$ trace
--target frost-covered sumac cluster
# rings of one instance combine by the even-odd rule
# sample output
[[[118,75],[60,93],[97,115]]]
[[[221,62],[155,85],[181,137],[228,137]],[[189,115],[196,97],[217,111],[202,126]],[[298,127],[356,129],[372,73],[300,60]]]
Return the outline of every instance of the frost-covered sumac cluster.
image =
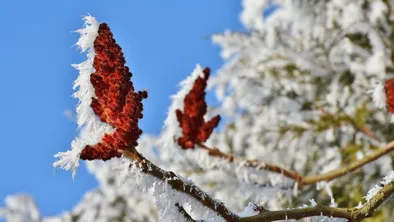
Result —
[[[90,75],[90,82],[94,88],[94,92],[97,98],[92,98],[91,108],[100,120],[115,128],[115,132],[111,134],[105,134],[100,143],[93,145],[87,145],[80,154],[80,158],[90,160],[98,159],[107,160],[112,158],[122,156],[117,150],[133,149],[138,145],[137,141],[142,132],[138,126],[138,119],[142,118],[142,109],[143,111],[142,99],[147,98],[147,91],[134,92],[133,84],[130,80],[131,74],[127,66],[125,66],[125,60],[123,55],[119,46],[112,37],[112,33],[104,22],[98,29],[98,35],[94,41],[94,48],[95,54],[93,65],[95,72]]]
[[[204,142],[208,139],[211,134],[213,130],[218,124],[220,120],[220,116],[218,115],[206,122],[204,121],[204,117],[207,111],[207,105],[205,101],[205,90],[210,73],[210,68],[203,69],[203,77],[198,77],[195,81],[192,88],[189,93],[185,96],[184,103],[184,113],[179,109],[176,110],[177,119],[182,130],[183,136],[178,139],[178,143],[182,148],[187,149],[194,148],[196,144]]]
[[[394,201],[389,198],[394,191],[393,153],[394,141],[394,0],[331,0],[327,1],[307,0],[243,0],[240,18],[247,32],[228,31],[212,36],[213,42],[221,46],[225,65],[209,78],[212,70],[197,65],[191,75],[181,82],[179,91],[174,95],[160,136],[143,135],[137,123],[143,116],[142,100],[147,98],[147,92],[134,90],[130,73],[121,50],[107,25],[90,16],[85,17],[85,27],[77,31],[82,35],[77,43],[82,52],[87,52],[87,60],[74,66],[80,71],[74,87],[78,89],[73,96],[79,100],[76,113],[80,134],[71,144],[71,150],[57,154],[54,166],[73,171],[74,176],[80,160],[107,160],[86,162],[90,171],[101,184],[98,188],[87,193],[79,205],[71,211],[57,217],[41,218],[37,207],[29,197],[19,195],[7,197],[5,208],[0,208],[0,215],[12,221],[224,221],[268,221],[306,218],[310,221],[358,221],[371,216],[375,221],[389,221],[393,216]],[[207,89],[215,92],[220,105],[216,107],[208,107],[205,98]]]

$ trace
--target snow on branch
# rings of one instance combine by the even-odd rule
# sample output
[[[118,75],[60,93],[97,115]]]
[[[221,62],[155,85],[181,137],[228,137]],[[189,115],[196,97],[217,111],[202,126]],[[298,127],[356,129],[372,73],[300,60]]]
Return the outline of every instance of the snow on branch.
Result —
[[[365,198],[369,203],[377,193],[383,189],[383,188],[385,186],[393,182],[394,180],[394,171],[390,171],[383,179],[383,180],[379,183],[384,186],[379,186],[381,185],[376,185],[371,189],[370,189],[365,197]]]
[[[184,193],[195,199],[198,203],[210,209],[215,212],[221,217],[227,221],[239,221],[239,217],[226,208],[224,204],[214,199],[192,183],[190,182],[186,182],[174,173],[170,171],[163,170],[155,165],[145,158],[135,150],[125,150],[120,152],[127,158],[136,162],[132,164],[141,170],[143,174],[146,174],[158,179],[171,187],[171,189],[175,190],[179,192]],[[159,196],[163,194],[163,192],[159,192]],[[193,205],[192,210],[197,206]],[[180,202],[181,198],[177,201]]]
[[[94,46],[94,42],[98,34],[99,22],[91,15],[83,17],[84,23],[84,28],[75,31],[81,35],[76,44],[82,53],[87,51],[87,60],[79,64],[72,65],[80,72],[78,77],[74,83],[74,89],[79,89],[72,96],[79,99],[77,107],[77,121],[79,128],[84,127],[83,133],[78,139],[78,137],[71,143],[71,150],[64,152],[60,152],[54,156],[60,159],[53,164],[54,167],[60,167],[66,170],[73,170],[73,178],[76,173],[76,169],[79,165],[79,155],[86,145],[97,143],[105,133],[112,131],[112,128],[107,126],[98,120],[90,106],[92,100],[95,96],[94,88],[90,82],[90,75],[96,70],[93,66],[93,62],[95,55]]]
[[[254,216],[246,217],[242,218],[241,221],[249,222],[260,221],[273,221],[278,220],[299,219],[316,216],[325,216],[331,218],[340,218],[347,219],[350,221],[360,221],[367,218],[371,217],[376,209],[386,200],[394,193],[394,173],[390,172],[381,182],[384,186],[377,189],[375,188],[369,191],[366,199],[369,201],[360,207],[346,208],[342,208],[330,207],[321,205],[314,203],[312,207],[298,208],[294,209],[290,209],[275,211],[270,211],[266,210],[259,214]]]
[[[360,168],[365,165],[374,161],[381,157],[382,157],[394,150],[394,140],[383,147],[368,155],[360,159],[349,164],[319,175],[309,175],[305,176],[291,170],[286,169],[275,165],[266,163],[262,163],[257,160],[240,160],[240,158],[229,154],[224,153],[217,149],[207,147],[203,144],[197,144],[200,148],[207,151],[208,155],[219,158],[224,159],[230,162],[235,162],[233,161],[241,162],[246,167],[254,168],[258,170],[265,170],[273,172],[278,173],[286,177],[293,179],[297,182],[298,189],[305,185],[310,185],[315,184],[322,181],[330,181],[337,178],[348,174]]]

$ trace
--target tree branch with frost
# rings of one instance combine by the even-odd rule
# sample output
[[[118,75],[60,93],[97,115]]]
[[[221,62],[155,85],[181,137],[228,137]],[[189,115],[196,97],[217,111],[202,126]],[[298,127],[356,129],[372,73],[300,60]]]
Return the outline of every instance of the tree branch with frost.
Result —
[[[217,115],[207,122],[204,118],[207,111],[207,105],[205,99],[205,90],[210,73],[210,68],[206,68],[203,70],[199,70],[200,74],[194,78],[194,83],[183,99],[183,107],[179,107],[175,111],[178,123],[182,131],[182,136],[177,140],[179,146],[183,149],[193,149],[197,146],[208,151],[209,156],[219,157],[227,160],[230,162],[235,162],[235,157],[224,153],[216,149],[211,149],[202,144],[210,137],[213,130],[218,124],[221,116]],[[298,181],[301,176],[295,172],[280,167],[272,164],[266,164],[253,160],[246,160],[243,166],[260,169],[264,169],[281,174],[294,179]]]
[[[141,169],[143,173],[148,174],[170,185],[173,189],[181,192],[186,194],[190,196],[205,206],[216,212],[219,216],[223,217],[227,221],[239,221],[239,217],[228,209],[227,209],[223,203],[216,200],[211,197],[199,188],[193,184],[188,182],[185,182],[174,173],[170,171],[166,171],[160,168],[145,158],[139,153],[134,149],[128,149],[126,150],[119,150],[119,152],[123,154],[123,156],[131,160],[135,161],[135,166]]]
[[[296,180],[296,181],[300,180],[303,176],[294,171],[286,169],[276,165],[268,163],[264,163],[257,160],[246,160],[236,156],[222,152],[219,149],[207,147],[207,146],[201,143],[198,143],[197,146],[207,151],[208,155],[219,158],[227,160],[231,163],[235,162],[235,161],[243,163],[243,166],[250,168],[253,168],[257,170],[266,170],[272,172],[281,174],[286,177]]]
[[[183,97],[183,107],[178,107],[178,109],[171,111],[176,113],[177,120],[182,132],[182,136],[178,138],[178,145],[183,149],[194,149],[198,147],[208,152],[208,155],[226,160],[232,163],[236,161],[243,162],[243,166],[261,170],[265,170],[281,174],[286,177],[293,179],[297,182],[298,189],[305,185],[310,185],[322,181],[329,181],[347,174],[385,155],[394,149],[394,141],[388,144],[384,147],[367,156],[348,165],[328,172],[320,175],[304,176],[294,171],[283,168],[273,164],[263,163],[257,160],[244,160],[238,157],[228,154],[222,152],[218,149],[210,148],[203,144],[210,136],[213,130],[218,124],[220,120],[220,116],[216,116],[207,122],[204,117],[207,111],[207,105],[205,99],[205,90],[210,73],[210,68],[197,70],[200,74],[193,77],[194,81],[193,85],[190,84],[187,94]],[[363,131],[353,119],[346,115],[346,119],[352,123],[360,131],[371,137],[375,137],[373,133],[366,127]],[[320,110],[328,115],[332,115],[322,108]]]
[[[330,181],[350,173],[360,168],[369,163],[370,163],[391,152],[394,150],[394,140],[380,149],[375,151],[371,154],[366,156],[365,157],[350,164],[330,171],[322,174],[305,176],[297,173],[297,172],[290,170],[271,164],[261,162],[257,160],[242,160],[242,158],[234,156],[230,154],[224,153],[219,150],[214,148],[210,148],[201,143],[197,144],[199,147],[207,151],[209,155],[215,157],[220,158],[233,162],[238,160],[244,163],[244,166],[252,168],[259,170],[265,170],[281,174],[286,177],[293,179],[298,182],[297,186],[300,188],[305,185],[312,185],[322,181]]]
[[[360,132],[374,140],[379,141],[379,139],[371,130],[365,123],[361,125],[360,125],[352,118],[347,114],[344,112],[343,112],[345,116],[350,122],[355,129]]]
[[[393,151],[394,149],[394,141],[391,141],[391,142],[387,144],[383,147],[366,156],[365,157],[350,164],[330,171],[329,172],[318,175],[303,176],[299,183],[300,186],[305,185],[309,185],[314,184],[321,181],[330,181],[339,177],[343,176],[356,170],[362,167],[367,164],[368,164]]]
[[[340,218],[344,218],[350,221],[360,221],[367,218],[371,217],[376,209],[386,200],[394,193],[394,183],[393,179],[394,172],[391,172],[391,176],[383,181],[384,186],[379,189],[372,197],[368,198],[366,203],[361,207],[343,208],[327,207],[329,206],[318,205],[311,207],[273,211],[266,210],[259,214],[254,216],[241,218],[241,221],[247,222],[268,221],[282,220],[293,219],[300,219],[315,216],[323,216]]]

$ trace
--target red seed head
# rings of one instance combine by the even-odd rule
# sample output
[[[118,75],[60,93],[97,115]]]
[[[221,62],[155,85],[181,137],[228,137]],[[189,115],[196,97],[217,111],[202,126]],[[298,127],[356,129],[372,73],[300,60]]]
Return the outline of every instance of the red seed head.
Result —
[[[96,72],[91,74],[90,80],[95,90],[95,94],[97,98],[92,98],[91,106],[94,112],[101,120],[115,128],[115,132],[111,134],[106,134],[98,144],[86,146],[81,153],[81,159],[91,160],[96,159],[108,160],[114,157],[119,157],[122,155],[117,151],[138,146],[137,140],[142,133],[138,126],[138,120],[142,118],[142,111],[143,109],[142,100],[148,96],[146,91],[135,92],[133,85],[130,79],[132,75],[125,64],[125,60],[121,48],[116,42],[107,24],[103,23],[99,25],[98,35],[94,42],[95,56],[93,64]]]
[[[207,111],[207,105],[205,99],[205,90],[210,73],[210,69],[208,68],[203,69],[204,77],[198,77],[195,81],[193,86],[189,93],[186,96],[184,100],[184,113],[180,110],[176,110],[176,116],[182,130],[183,136],[178,139],[178,144],[184,149],[193,149],[196,143],[204,142],[208,139],[211,134],[213,130],[218,124],[220,120],[220,115],[216,116],[212,119],[207,122],[204,121],[204,116]]]

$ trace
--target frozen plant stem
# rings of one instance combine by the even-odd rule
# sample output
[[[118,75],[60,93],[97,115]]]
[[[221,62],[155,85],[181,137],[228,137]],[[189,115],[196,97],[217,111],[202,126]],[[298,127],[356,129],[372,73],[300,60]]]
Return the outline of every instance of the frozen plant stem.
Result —
[[[302,177],[303,176],[294,171],[288,170],[279,166],[267,163],[262,163],[257,160],[243,160],[244,162],[244,166],[247,167],[254,168],[260,170],[262,169],[265,170],[281,174],[285,176],[293,179],[299,181]],[[217,157],[228,160],[229,162],[233,162],[237,159],[241,159],[230,154],[224,153],[219,150],[214,148],[210,148],[201,143],[198,143],[198,146],[203,149],[207,151],[210,156]]]
[[[284,210],[276,211],[265,211],[257,215],[249,217],[245,217],[241,219],[241,221],[248,222],[253,222],[272,221],[288,219],[298,219],[315,216],[323,216],[332,217],[343,218],[347,219],[352,222],[361,221],[372,216],[374,211],[388,198],[394,193],[394,182],[392,181],[386,185],[377,193],[365,204],[360,208],[336,208],[318,205],[314,207],[301,208],[295,209]]]
[[[125,150],[119,150],[119,152],[123,154],[123,156],[137,162],[135,162],[136,166],[140,168],[142,172],[148,174],[169,184],[173,189],[184,193],[192,197],[206,207],[211,209],[216,212],[219,216],[223,217],[226,221],[233,222],[240,221],[240,218],[225,207],[223,203],[215,200],[199,188],[191,183],[187,183],[182,180],[171,171],[166,171],[153,164],[134,149],[127,149]]]
[[[286,177],[296,180],[298,183],[298,189],[302,188],[302,186],[307,185],[312,185],[318,182],[323,181],[330,181],[337,178],[345,175],[358,169],[367,164],[372,162],[377,159],[389,153],[394,150],[394,141],[391,141],[382,148],[369,155],[346,166],[340,167],[326,173],[318,175],[303,176],[294,171],[289,170],[272,164],[262,163],[257,160],[244,160],[244,166],[254,168],[260,170],[260,169],[282,174]],[[210,156],[216,157],[228,160],[230,162],[234,162],[238,158],[230,154],[224,153],[217,149],[207,147],[203,144],[199,143],[198,146],[203,149],[207,151]]]
[[[369,163],[370,163],[387,154],[394,150],[394,141],[391,141],[391,142],[387,144],[383,147],[371,154],[366,156],[363,158],[348,165],[343,167],[339,167],[339,168],[320,175],[315,175],[307,176],[303,177],[299,184],[302,185],[309,185],[314,184],[321,181],[330,181],[336,178],[340,177],[356,170]]]

